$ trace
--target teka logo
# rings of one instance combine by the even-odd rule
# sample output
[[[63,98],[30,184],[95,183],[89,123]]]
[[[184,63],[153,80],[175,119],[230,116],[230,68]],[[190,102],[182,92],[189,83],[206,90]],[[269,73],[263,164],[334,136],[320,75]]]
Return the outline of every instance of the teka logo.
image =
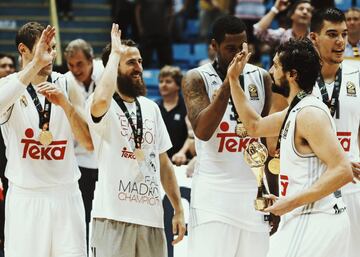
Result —
[[[246,149],[247,145],[250,143],[259,140],[256,138],[251,138],[249,137],[245,138],[241,138],[234,132],[230,133],[228,132],[229,128],[229,123],[224,121],[220,124],[220,128],[223,132],[227,132],[228,133],[218,133],[216,136],[221,139],[220,140],[218,151],[219,152],[241,152]]]
[[[33,139],[32,138],[34,137],[34,133],[33,129],[29,128],[25,130],[25,136],[28,137],[21,140],[21,141],[24,145],[23,153],[22,158],[27,158],[28,156],[32,159],[41,160],[63,160],[65,155],[67,140],[54,141],[49,145],[47,147],[43,146],[40,142]]]
[[[351,139],[351,132],[337,132],[337,136],[340,143],[345,152],[349,152],[350,151]]]
[[[289,179],[287,175],[280,175],[280,179],[281,193],[280,191],[281,196],[286,196],[287,190],[289,183]]]
[[[121,157],[129,159],[133,159],[135,160],[136,158],[134,152],[128,151],[126,147],[124,147],[121,152],[122,152],[122,153]]]

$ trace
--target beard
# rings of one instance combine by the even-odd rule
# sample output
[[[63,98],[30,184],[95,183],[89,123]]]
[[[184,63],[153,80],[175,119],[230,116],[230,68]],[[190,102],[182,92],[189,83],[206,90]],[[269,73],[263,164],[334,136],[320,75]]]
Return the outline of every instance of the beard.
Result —
[[[129,76],[119,73],[117,79],[117,86],[120,93],[126,95],[126,96],[135,98],[139,96],[145,96],[147,91],[141,73],[139,75],[141,76],[141,80],[136,80],[131,77],[134,73]]]
[[[284,75],[281,79],[280,77],[280,85],[277,85],[275,81],[273,76],[271,74],[272,82],[273,80],[272,88],[272,92],[277,93],[287,98],[289,96],[290,92],[290,88],[289,84]]]

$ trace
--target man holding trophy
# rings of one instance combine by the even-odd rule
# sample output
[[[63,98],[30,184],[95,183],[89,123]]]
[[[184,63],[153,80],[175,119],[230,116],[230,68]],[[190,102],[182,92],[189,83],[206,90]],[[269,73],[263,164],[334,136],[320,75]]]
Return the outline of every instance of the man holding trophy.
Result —
[[[321,67],[318,54],[309,39],[295,41],[292,40],[280,46],[273,60],[274,64],[269,71],[274,83],[273,90],[285,96],[289,104],[288,108],[283,111],[262,118],[251,106],[245,95],[238,78],[250,56],[248,52],[247,44],[243,43],[243,50],[236,55],[229,67],[228,72],[231,94],[238,114],[250,136],[257,137],[273,137],[279,135],[280,159],[280,197],[270,196],[272,205],[265,208],[264,212],[270,212],[281,217],[279,228],[270,241],[270,248],[267,257],[279,257],[292,256],[333,257],[346,256],[347,244],[349,237],[349,222],[339,188],[353,180],[350,162],[346,158],[345,153],[337,139],[333,122],[327,106],[311,94]],[[247,152],[253,162],[259,160],[263,151],[261,147],[249,145]]]

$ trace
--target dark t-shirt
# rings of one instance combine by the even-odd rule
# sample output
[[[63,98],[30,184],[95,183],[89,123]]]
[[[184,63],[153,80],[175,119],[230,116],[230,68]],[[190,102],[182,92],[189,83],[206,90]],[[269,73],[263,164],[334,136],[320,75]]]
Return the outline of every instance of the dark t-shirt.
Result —
[[[140,17],[144,32],[144,36],[157,36],[155,35],[162,36],[167,35],[169,32],[168,28],[169,24],[169,9],[172,5],[172,0],[138,0],[137,2],[141,7]]]
[[[170,158],[181,149],[184,143],[188,136],[187,128],[186,124],[185,119],[187,113],[185,104],[181,95],[178,102],[177,106],[168,112],[164,107],[162,99],[157,102],[170,137],[173,147],[168,150],[167,152]]]

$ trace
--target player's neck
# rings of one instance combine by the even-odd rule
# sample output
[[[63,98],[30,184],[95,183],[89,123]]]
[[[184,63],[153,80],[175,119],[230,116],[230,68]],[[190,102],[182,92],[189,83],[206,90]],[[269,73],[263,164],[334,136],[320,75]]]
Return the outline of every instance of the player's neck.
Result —
[[[290,106],[291,103],[296,96],[301,90],[298,86],[294,86],[290,85],[290,92],[288,97],[287,98],[288,105]]]
[[[120,93],[117,89],[117,93],[118,93],[120,97],[124,102],[131,103],[135,101],[135,98],[133,97],[128,96],[122,93]]]
[[[332,83],[335,80],[336,74],[340,66],[340,64],[339,63],[333,64],[335,63],[330,63],[324,62],[321,70],[321,74],[324,80],[324,82],[328,83]]]
[[[178,103],[179,97],[178,93],[175,94],[166,96],[163,96],[163,102],[164,108],[168,111],[172,110]]]

